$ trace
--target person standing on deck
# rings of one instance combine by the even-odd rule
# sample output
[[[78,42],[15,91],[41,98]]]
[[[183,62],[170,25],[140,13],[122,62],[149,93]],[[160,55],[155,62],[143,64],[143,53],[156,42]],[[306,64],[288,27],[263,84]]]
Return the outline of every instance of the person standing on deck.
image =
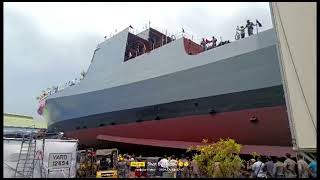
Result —
[[[213,35],[212,40],[212,48],[216,47],[217,40]]]
[[[249,21],[251,20],[247,20],[247,23],[245,28],[248,28],[248,34],[249,36],[253,35],[253,29],[254,27],[252,26],[257,26],[253,23]]]
[[[241,40],[243,38],[245,38],[245,27],[241,26],[240,25],[240,29],[239,27],[238,25],[237,30],[240,31]]]
[[[131,59],[132,58],[132,54],[130,50],[128,55],[129,59]]]
[[[206,51],[206,42],[204,38],[203,37],[201,44],[201,45],[203,49],[203,51]]]

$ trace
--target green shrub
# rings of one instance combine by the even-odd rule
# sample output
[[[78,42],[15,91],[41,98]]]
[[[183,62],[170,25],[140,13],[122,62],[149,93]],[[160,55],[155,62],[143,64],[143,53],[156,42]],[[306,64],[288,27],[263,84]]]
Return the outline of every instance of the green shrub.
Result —
[[[209,177],[239,177],[242,161],[239,155],[241,149],[241,145],[236,143],[234,139],[220,139],[218,142],[209,144],[207,139],[203,140],[204,145],[193,146],[188,149],[188,151],[196,150],[199,153],[193,157],[195,158],[201,172]]]

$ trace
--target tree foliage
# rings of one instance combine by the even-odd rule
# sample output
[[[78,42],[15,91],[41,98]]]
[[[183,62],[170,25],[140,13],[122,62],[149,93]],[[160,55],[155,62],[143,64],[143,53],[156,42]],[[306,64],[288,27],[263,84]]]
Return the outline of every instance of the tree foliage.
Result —
[[[261,155],[256,152],[252,152],[251,154],[255,160],[257,156],[258,157]]]
[[[218,142],[209,144],[207,138],[202,141],[204,145],[193,146],[188,149],[188,151],[196,150],[199,153],[193,157],[195,158],[201,172],[205,174],[209,177],[238,177],[240,172],[242,161],[239,156],[239,154],[241,149],[241,145],[236,143],[234,139],[220,139]]]

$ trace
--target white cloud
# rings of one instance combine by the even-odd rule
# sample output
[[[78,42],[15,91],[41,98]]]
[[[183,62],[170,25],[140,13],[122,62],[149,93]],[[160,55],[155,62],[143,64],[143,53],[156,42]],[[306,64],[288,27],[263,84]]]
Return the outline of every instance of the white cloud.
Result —
[[[79,36],[83,32],[89,32],[96,33],[102,36],[126,27],[131,24],[141,30],[144,25],[151,19],[152,24],[160,27],[164,29],[167,28],[167,24],[174,24],[177,26],[171,31],[179,31],[180,26],[187,25],[178,21],[183,17],[195,17],[204,24],[208,24],[212,26],[220,25],[226,22],[218,20],[221,19],[229,21],[236,17],[241,17],[245,14],[250,16],[256,9],[268,8],[268,3],[246,3],[232,2],[202,3],[165,3],[161,2],[151,3],[87,3],[83,2],[81,3],[6,3],[6,8],[13,8],[31,17],[41,28],[45,32],[54,37],[66,37],[71,38]],[[248,9],[246,12],[247,7],[252,7],[255,9]],[[245,16],[242,21],[245,21]]]
[[[202,37],[221,36],[225,40],[233,40],[236,26],[244,24],[247,19],[259,19],[263,25],[261,31],[272,27],[269,5],[265,2],[257,3],[226,2],[210,3],[198,3],[194,2],[182,3],[175,2],[171,3],[158,2],[138,3],[90,3],[86,2],[76,3],[65,2],[61,3],[44,2],[44,3],[4,2],[4,92],[5,97],[4,106],[5,111],[22,113],[31,115],[35,114],[37,103],[35,99],[38,92],[50,86],[65,82],[78,76],[82,69],[86,69],[89,65],[94,49],[98,43],[102,41],[104,36],[131,25],[138,31],[142,31],[144,26],[151,20],[151,25],[161,31],[173,34],[180,32],[182,27],[199,42]],[[22,105],[21,101],[27,103]]]

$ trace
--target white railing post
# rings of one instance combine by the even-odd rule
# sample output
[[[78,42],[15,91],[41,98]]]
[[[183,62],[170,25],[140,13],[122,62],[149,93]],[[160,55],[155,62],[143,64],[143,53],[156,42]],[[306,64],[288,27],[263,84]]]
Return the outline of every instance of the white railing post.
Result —
[[[164,37],[162,36],[161,42],[161,46],[163,46],[164,41]]]
[[[166,35],[165,33],[166,37],[166,45],[167,43],[167,38],[168,40],[167,36],[168,38],[167,33],[167,29],[166,31]]]

